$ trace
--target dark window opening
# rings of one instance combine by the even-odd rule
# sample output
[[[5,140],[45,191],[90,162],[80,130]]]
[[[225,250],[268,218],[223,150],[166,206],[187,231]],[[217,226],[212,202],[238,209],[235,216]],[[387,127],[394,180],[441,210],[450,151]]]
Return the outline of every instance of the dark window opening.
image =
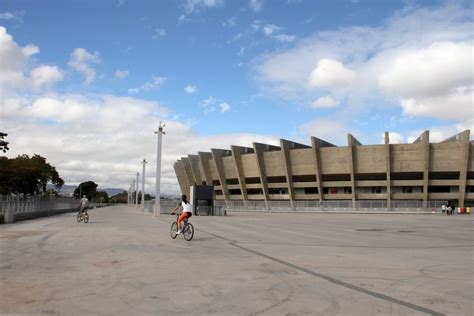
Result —
[[[352,194],[352,187],[344,187],[344,194]]]
[[[314,175],[299,175],[297,176],[292,176],[293,182],[316,182],[316,176]]]
[[[304,193],[307,194],[318,194],[318,189],[315,187],[306,187],[308,188],[304,188]]]
[[[325,181],[350,181],[350,174],[330,174],[326,175],[322,175],[322,180]]]
[[[241,195],[241,190],[239,189],[231,189],[230,191],[229,189],[229,194],[234,195]]]
[[[215,194],[218,195],[223,195],[223,191],[221,190],[215,190]]]
[[[220,185],[220,181],[218,180],[213,180],[212,183],[214,186],[219,186]]]
[[[449,193],[450,191],[450,187],[448,186],[429,186],[428,188],[428,192],[431,193]]]
[[[391,177],[391,180],[423,180],[423,173],[421,172],[408,172],[404,173],[392,173],[390,177]]]
[[[473,193],[474,193],[474,186],[466,186],[466,192]]]
[[[284,194],[288,194],[288,192],[286,188],[269,188],[269,194],[278,194],[280,195]]]
[[[454,180],[458,180],[460,175],[460,173],[458,172],[429,172],[429,179],[445,179],[450,180],[448,179]]]
[[[374,187],[373,188],[372,186],[371,191],[373,194],[377,194],[382,192],[382,187],[378,186]]]
[[[375,173],[373,174],[355,174],[355,180],[386,180],[386,173]]]
[[[329,194],[329,188],[327,187],[323,187],[323,194]]]
[[[470,173],[468,170],[467,175],[467,179],[474,179],[474,172],[471,171]]]
[[[413,187],[411,186],[403,186],[402,188],[402,192],[405,193],[412,193],[413,191]]]
[[[237,178],[232,178],[234,179],[226,179],[226,183],[229,185],[232,185],[239,184],[239,182]]]
[[[256,184],[261,183],[260,178],[258,177],[254,177],[250,178],[245,178],[245,183],[248,184]]]
[[[247,189],[247,194],[250,195],[261,195],[263,194],[263,190],[260,188],[256,189]]]
[[[284,176],[277,176],[275,177],[267,177],[267,182],[270,183],[286,183],[286,177]]]

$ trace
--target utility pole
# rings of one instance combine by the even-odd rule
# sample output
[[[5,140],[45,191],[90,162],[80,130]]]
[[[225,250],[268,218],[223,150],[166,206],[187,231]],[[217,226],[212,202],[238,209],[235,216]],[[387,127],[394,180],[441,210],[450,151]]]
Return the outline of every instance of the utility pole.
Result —
[[[139,183],[139,172],[137,172],[136,175],[136,189],[135,204],[137,208],[138,206],[138,199]]]
[[[154,213],[154,217],[159,216],[161,211],[160,204],[160,189],[161,171],[162,137],[165,133],[164,130],[165,124],[160,121],[158,127],[158,131],[154,131],[156,132],[154,133],[158,135],[157,140],[157,150],[156,173],[156,183],[155,198]]]
[[[131,204],[134,204],[134,191],[133,191],[135,188],[135,180],[133,180],[131,186]]]
[[[145,197],[144,199],[145,191],[145,166],[147,162],[144,157],[142,164],[143,166],[142,171],[142,188],[141,205],[141,210],[144,211],[144,205]]]

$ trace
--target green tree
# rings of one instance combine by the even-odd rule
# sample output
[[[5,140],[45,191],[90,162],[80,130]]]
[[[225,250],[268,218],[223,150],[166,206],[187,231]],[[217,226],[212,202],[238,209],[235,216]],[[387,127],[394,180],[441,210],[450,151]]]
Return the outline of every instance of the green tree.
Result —
[[[107,193],[108,192],[102,191],[97,191],[95,195],[94,197],[93,195],[92,201],[98,203],[108,203],[109,201],[109,197]]]
[[[128,199],[128,195],[127,191],[123,191],[123,192],[112,196],[109,200],[110,203],[127,203]]]
[[[55,167],[46,162],[46,158],[35,154],[31,158],[27,155],[21,155],[12,159],[5,157],[0,157],[0,194],[37,194],[45,192],[47,183],[52,182],[58,190],[64,183],[63,179],[59,175]]]
[[[88,182],[83,182],[79,184],[79,186],[75,189],[73,194],[75,198],[82,198],[82,196],[86,195],[89,200],[93,200],[91,199],[96,196],[97,192],[97,186],[99,185],[92,181],[86,181]]]

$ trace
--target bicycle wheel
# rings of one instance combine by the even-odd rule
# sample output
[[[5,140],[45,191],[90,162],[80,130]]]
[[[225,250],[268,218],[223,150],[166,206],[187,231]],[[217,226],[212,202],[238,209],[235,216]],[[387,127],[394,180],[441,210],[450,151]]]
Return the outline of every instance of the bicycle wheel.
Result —
[[[172,239],[175,239],[177,236],[177,222],[173,222],[171,226],[170,234]]]
[[[84,218],[84,222],[87,223],[89,222],[89,214],[87,213],[85,213]]]
[[[78,212],[77,215],[77,222],[80,222],[82,220],[81,213],[82,212]]]
[[[188,241],[192,240],[194,233],[194,228],[192,224],[190,223],[188,223],[184,229],[183,234],[185,240]]]

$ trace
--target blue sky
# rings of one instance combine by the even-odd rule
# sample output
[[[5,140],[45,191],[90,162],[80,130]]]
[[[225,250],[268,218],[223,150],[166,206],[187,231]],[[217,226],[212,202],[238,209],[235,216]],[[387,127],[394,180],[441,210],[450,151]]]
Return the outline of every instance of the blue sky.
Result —
[[[277,143],[280,137],[309,144],[309,136],[320,137],[341,146],[346,145],[346,133],[353,133],[363,144],[379,144],[384,131],[391,132],[391,142],[410,142],[426,129],[431,130],[432,141],[439,141],[473,125],[473,7],[469,1],[344,1],[262,0],[240,1],[216,0],[150,1],[2,1],[0,7],[0,40],[1,102],[0,123],[8,134],[12,149],[7,155],[40,153],[51,161],[69,184],[93,179],[103,187],[112,186],[127,187],[143,156],[153,162],[155,148],[153,130],[159,120],[166,121],[168,133],[164,141],[163,191],[176,192],[178,187],[171,164],[179,157],[213,148],[229,148],[231,144],[251,145],[252,141]],[[146,184],[154,184],[152,162]]]

